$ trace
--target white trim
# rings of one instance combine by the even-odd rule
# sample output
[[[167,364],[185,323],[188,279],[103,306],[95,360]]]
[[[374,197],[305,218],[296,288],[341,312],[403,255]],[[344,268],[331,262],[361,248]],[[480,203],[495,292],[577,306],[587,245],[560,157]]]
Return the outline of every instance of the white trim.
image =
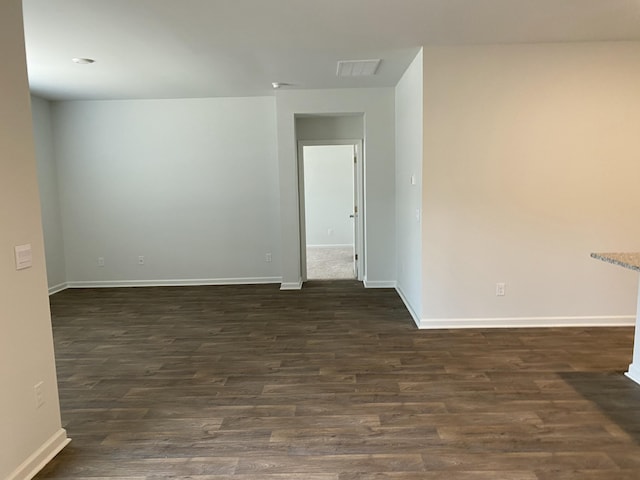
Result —
[[[302,280],[298,280],[297,282],[283,282],[281,285],[280,290],[299,290],[301,289],[303,284]]]
[[[638,288],[636,315],[634,338],[634,343],[632,361],[626,374],[627,377],[640,384],[640,282]]]
[[[640,368],[634,363],[633,363],[629,365],[629,368],[625,375],[632,380],[637,383],[640,384]]]
[[[575,327],[590,326],[595,327],[606,326],[610,327],[617,326],[631,326],[635,324],[635,316],[629,315],[618,315],[614,316],[571,316],[537,317],[513,317],[491,318],[461,318],[439,319],[421,319],[419,326],[420,329],[447,329],[470,328],[526,328],[549,327]]]
[[[53,435],[5,479],[8,480],[30,480],[52,460],[71,440],[66,434],[66,430],[61,428]]]
[[[366,279],[366,277],[363,281],[365,288],[396,288],[396,282],[394,281],[372,281]]]
[[[398,294],[403,302],[408,311],[415,323],[418,328],[420,327],[420,316],[416,313],[408,300],[403,292],[401,287],[397,284],[395,288]]]
[[[69,286],[67,282],[65,282],[48,288],[48,294],[51,295],[67,289]]]
[[[67,283],[68,288],[104,288],[127,287],[177,286],[191,286],[224,285],[232,285],[236,284],[243,285],[260,284],[281,283],[281,277],[256,277],[254,278],[229,278],[207,279],[178,279],[156,280],[125,280],[103,281],[75,281]]]
[[[305,246],[308,248],[354,248],[354,244],[310,244]]]

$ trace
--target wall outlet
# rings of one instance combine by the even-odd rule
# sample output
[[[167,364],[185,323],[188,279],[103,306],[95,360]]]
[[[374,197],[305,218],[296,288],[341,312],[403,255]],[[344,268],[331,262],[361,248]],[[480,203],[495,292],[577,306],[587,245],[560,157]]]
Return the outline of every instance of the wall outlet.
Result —
[[[44,389],[44,385],[42,381],[33,386],[34,390],[36,408],[38,409],[44,405],[45,401]]]
[[[328,228],[327,233],[328,237],[329,236],[333,235],[333,228]]]
[[[145,261],[144,256],[139,256],[138,259],[138,264],[140,265],[144,265]]]
[[[98,257],[97,264],[100,267],[104,267],[105,264],[104,257]]]
[[[266,253],[265,256],[265,262],[269,263],[272,262],[272,254],[270,253]]]
[[[505,283],[496,283],[496,296],[504,296],[505,294]]]

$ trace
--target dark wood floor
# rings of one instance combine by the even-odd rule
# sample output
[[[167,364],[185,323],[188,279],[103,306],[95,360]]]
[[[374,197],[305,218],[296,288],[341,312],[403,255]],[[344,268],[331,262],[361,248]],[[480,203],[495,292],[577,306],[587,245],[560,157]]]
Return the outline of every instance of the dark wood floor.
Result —
[[[490,480],[640,479],[640,387],[621,375],[631,360],[632,328],[607,328],[417,331],[394,290],[365,290],[356,282],[308,283],[302,291],[281,292],[276,285],[244,286],[67,290],[51,297],[63,423],[73,441],[36,479],[110,479],[129,480],[183,478],[207,480],[384,480]]]

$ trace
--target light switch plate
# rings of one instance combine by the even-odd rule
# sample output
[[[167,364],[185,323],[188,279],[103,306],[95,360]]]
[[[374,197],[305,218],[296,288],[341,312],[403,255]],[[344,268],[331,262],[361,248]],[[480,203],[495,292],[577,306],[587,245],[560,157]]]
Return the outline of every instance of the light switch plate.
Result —
[[[32,249],[31,244],[25,244],[23,245],[15,246],[15,254],[16,270],[20,270],[32,267]]]

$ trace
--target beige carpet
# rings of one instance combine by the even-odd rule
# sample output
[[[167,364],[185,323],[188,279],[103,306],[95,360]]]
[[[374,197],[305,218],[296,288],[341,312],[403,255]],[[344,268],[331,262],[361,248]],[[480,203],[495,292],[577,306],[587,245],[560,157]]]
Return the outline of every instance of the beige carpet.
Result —
[[[307,279],[356,279],[354,267],[353,254],[353,247],[307,247]]]

